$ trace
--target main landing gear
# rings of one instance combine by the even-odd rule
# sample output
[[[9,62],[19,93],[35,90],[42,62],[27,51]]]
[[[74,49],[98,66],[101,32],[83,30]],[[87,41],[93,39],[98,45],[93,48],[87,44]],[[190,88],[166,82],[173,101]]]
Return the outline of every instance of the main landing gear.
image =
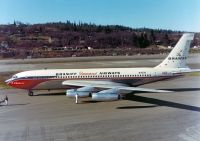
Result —
[[[34,94],[32,90],[29,90],[28,93],[29,96],[33,96],[33,94]]]

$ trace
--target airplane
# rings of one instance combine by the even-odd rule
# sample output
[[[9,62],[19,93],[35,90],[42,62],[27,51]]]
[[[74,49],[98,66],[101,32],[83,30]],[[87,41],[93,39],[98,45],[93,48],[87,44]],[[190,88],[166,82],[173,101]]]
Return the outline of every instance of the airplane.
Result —
[[[33,90],[40,90],[44,89],[48,90],[57,89],[66,89],[66,96],[71,97],[75,97],[76,93],[80,98],[92,96],[91,97],[93,101],[112,101],[120,99],[121,95],[127,93],[140,91],[143,92],[151,92],[155,93],[158,92],[162,93],[171,91],[155,89],[136,87],[147,83],[151,83],[172,78],[176,78],[183,75],[184,73],[195,72],[200,71],[200,69],[191,69],[186,65],[186,61],[188,57],[191,42],[194,37],[194,33],[184,33],[175,46],[166,58],[158,65],[152,68],[148,67],[138,68],[103,68],[81,69],[54,69],[34,70],[21,72],[14,75],[9,79],[5,81],[8,85],[16,88],[28,90],[28,96],[34,96]]]

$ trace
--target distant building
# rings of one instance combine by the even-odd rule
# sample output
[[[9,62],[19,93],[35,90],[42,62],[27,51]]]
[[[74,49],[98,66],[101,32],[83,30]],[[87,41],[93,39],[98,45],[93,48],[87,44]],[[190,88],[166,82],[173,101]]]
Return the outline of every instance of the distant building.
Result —
[[[77,50],[82,50],[87,48],[83,47],[85,46],[80,45],[76,46],[75,50],[76,49]]]
[[[53,47],[52,50],[57,51],[73,51],[77,49],[74,47],[69,46],[65,46],[63,47]]]
[[[81,45],[79,45],[75,47],[71,46],[57,47],[52,47],[52,50],[57,51],[73,51],[86,49],[87,48]]]
[[[194,46],[191,48],[196,49],[200,49],[200,46]]]
[[[162,41],[158,40],[156,41],[155,42],[156,45],[161,45],[162,43]]]
[[[51,47],[43,46],[42,49],[44,51],[52,51],[52,48]]]
[[[48,43],[52,44],[50,43],[52,43],[52,38],[50,36],[48,39]]]
[[[173,47],[171,46],[166,47],[169,49],[173,49]]]
[[[87,47],[88,50],[92,50],[93,48],[89,46],[90,47]]]
[[[8,48],[9,46],[7,42],[6,41],[2,41],[0,45],[0,47],[4,48]]]

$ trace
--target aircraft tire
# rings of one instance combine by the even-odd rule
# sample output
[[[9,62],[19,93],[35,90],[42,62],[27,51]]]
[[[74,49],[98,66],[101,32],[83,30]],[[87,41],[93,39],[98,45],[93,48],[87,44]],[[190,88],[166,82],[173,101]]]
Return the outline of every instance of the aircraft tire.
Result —
[[[31,91],[29,91],[28,94],[29,96],[33,96],[35,94]]]

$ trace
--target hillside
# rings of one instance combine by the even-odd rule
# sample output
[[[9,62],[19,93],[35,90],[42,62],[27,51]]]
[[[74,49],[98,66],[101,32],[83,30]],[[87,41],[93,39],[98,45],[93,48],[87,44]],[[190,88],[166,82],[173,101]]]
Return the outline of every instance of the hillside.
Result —
[[[105,25],[107,26],[91,24],[83,23],[72,23],[68,20],[65,24],[60,22],[56,23],[34,24],[32,25],[28,24],[24,24],[20,22],[14,22],[13,24],[5,25],[0,25],[0,33],[1,53],[1,57],[18,58],[25,58],[29,56],[37,58],[44,57],[54,57],[77,56],[89,56],[112,55],[129,55],[141,53],[144,54],[148,54],[163,53],[168,51],[164,49],[157,46],[173,46],[175,44],[182,34],[182,32],[178,31],[165,30],[157,29],[149,29],[145,28],[137,29],[116,25]],[[200,46],[200,34],[196,34],[192,46]]]

